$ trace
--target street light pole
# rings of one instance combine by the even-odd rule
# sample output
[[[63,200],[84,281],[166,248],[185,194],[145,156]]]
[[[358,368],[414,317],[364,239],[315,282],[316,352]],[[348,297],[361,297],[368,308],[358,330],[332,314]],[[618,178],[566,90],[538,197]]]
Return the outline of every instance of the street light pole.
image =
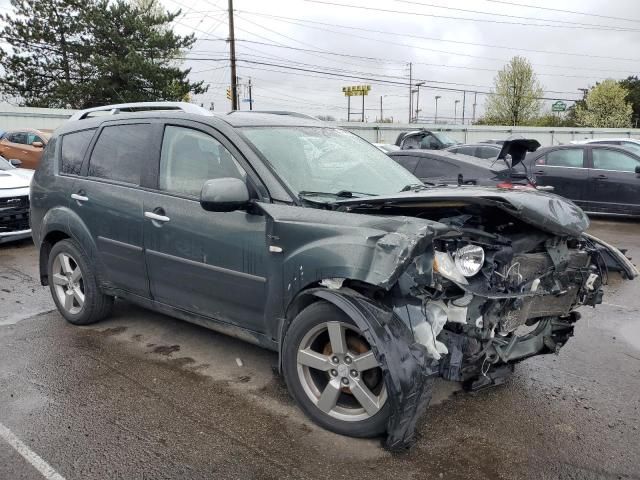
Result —
[[[460,104],[460,100],[455,100],[454,103],[454,124],[457,123],[457,106],[459,102]]]
[[[228,0],[228,12],[229,34],[228,40],[230,47],[231,92],[232,110],[238,110],[239,106],[237,86],[236,59],[235,50],[234,16],[233,0]]]
[[[384,122],[383,121],[383,95],[381,95],[380,98],[380,123]]]
[[[442,97],[437,95],[435,97],[435,113],[434,124],[437,124],[438,114],[438,100]]]

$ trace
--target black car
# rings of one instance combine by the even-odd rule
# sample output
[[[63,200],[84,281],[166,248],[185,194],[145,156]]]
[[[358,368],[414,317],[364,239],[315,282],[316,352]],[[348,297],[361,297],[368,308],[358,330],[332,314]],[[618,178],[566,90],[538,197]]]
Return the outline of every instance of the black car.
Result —
[[[640,216],[640,157],[627,149],[612,145],[590,144],[556,146],[542,148],[528,155],[524,163],[538,185],[552,186],[555,193],[570,199],[587,212],[635,216]],[[519,167],[521,172],[523,167]]]
[[[403,150],[387,154],[393,159],[412,173],[422,181],[428,184],[456,184],[490,186],[498,186],[509,189],[515,185],[525,186],[530,185],[524,175],[516,173],[510,176],[510,172],[506,161],[495,158],[491,160],[445,151],[436,152],[425,150]],[[495,154],[496,158],[500,150]]]
[[[501,383],[516,363],[532,356],[558,352],[573,334],[578,307],[602,302],[603,253],[616,260],[629,278],[637,276],[636,268],[618,251],[587,234],[588,217],[565,198],[537,190],[515,191],[476,186],[428,187],[363,138],[315,120],[294,115],[236,112],[221,116],[188,104],[170,104],[172,110],[122,113],[112,106],[103,107],[103,116],[80,112],[53,134],[31,184],[31,222],[35,244],[40,251],[40,281],[49,287],[60,314],[72,324],[85,325],[107,317],[116,297],[278,351],[278,366],[295,401],[312,420],[334,432],[359,437],[387,434],[386,447],[401,451],[413,442],[416,421],[428,405],[435,377],[464,382],[471,390]]]
[[[460,143],[441,132],[430,131],[425,129],[420,129],[400,133],[397,138],[395,144],[397,146],[404,150],[409,149],[417,149],[442,150]]]
[[[453,153],[465,155],[485,159],[496,159],[502,149],[502,145],[496,144],[489,144],[479,143],[477,144],[465,144],[455,145],[447,148],[446,151]]]

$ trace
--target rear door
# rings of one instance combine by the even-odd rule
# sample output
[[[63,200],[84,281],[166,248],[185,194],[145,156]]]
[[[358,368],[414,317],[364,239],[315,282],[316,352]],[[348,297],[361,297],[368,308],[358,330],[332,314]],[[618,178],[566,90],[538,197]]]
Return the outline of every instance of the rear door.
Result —
[[[157,180],[153,190],[146,191],[144,197],[144,229],[146,256],[152,296],[156,301],[187,311],[237,325],[258,332],[265,332],[264,311],[266,296],[267,252],[266,245],[266,222],[264,216],[241,210],[230,212],[210,212],[203,209],[199,202],[200,190],[207,179],[233,177],[248,181],[248,164],[229,141],[214,128],[195,122],[175,120],[165,125],[157,172]]]
[[[99,259],[104,268],[105,281],[111,286],[142,297],[149,297],[149,290],[143,248],[143,200],[140,185],[143,174],[159,144],[159,133],[153,130],[155,125],[147,121],[134,121],[106,122],[99,130],[91,145],[83,166],[81,175],[77,177],[73,189],[71,207],[81,218],[89,230],[96,245]],[[63,141],[63,152],[65,147],[66,137]]]
[[[463,173],[458,165],[436,157],[429,157],[421,156],[414,174],[424,182],[438,183],[457,184],[458,180],[458,174]]]
[[[587,194],[589,175],[586,166],[586,148],[581,146],[564,147],[548,150],[542,155],[536,156],[532,166],[530,165],[531,172],[535,176],[537,184],[541,186],[554,186],[553,192],[571,200],[583,208],[587,208]]]
[[[636,168],[640,166],[640,157],[634,155],[630,152],[612,148],[590,148],[589,186],[588,194],[590,211],[631,215],[640,215],[640,175],[636,173]]]

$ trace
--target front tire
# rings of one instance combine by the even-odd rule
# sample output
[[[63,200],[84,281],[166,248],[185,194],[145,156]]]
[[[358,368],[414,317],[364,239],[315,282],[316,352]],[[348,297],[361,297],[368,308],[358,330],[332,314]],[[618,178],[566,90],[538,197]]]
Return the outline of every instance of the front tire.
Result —
[[[382,370],[368,343],[352,320],[341,310],[334,305],[325,301],[317,301],[306,308],[293,320],[284,340],[282,355],[284,376],[290,393],[307,416],[318,425],[339,434],[355,437],[372,437],[385,433],[390,411],[390,407]]]
[[[58,310],[66,320],[75,325],[86,325],[98,322],[110,314],[113,303],[113,297],[105,295],[100,288],[87,256],[74,240],[66,239],[55,244],[50,252],[48,266],[48,276],[51,293]]]

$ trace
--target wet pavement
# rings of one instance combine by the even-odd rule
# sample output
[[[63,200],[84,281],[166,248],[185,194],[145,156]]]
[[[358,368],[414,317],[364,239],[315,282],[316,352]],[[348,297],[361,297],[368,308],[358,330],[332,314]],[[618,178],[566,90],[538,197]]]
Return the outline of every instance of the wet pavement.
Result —
[[[507,385],[472,395],[460,392],[456,384],[439,382],[434,403],[419,425],[420,441],[409,454],[392,455],[380,448],[378,440],[355,440],[326,432],[308,421],[295,406],[272,368],[277,360],[276,354],[201,328],[118,301],[112,319],[90,327],[75,327],[66,323],[54,309],[48,291],[37,283],[37,254],[31,242],[0,246],[0,480],[54,478],[43,476],[1,436],[3,426],[64,479],[278,479],[282,478],[471,479],[640,479],[640,282],[623,282],[613,273],[603,306],[584,309],[574,337],[558,356],[539,357],[521,363]],[[628,250],[631,256],[640,260],[640,223],[596,221],[590,232]]]

